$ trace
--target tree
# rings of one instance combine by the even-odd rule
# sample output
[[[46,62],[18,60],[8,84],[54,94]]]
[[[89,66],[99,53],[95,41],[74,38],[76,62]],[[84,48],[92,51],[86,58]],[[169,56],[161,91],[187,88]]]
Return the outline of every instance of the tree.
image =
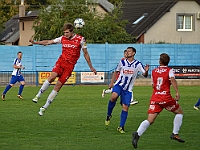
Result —
[[[124,28],[127,22],[126,20],[122,20],[121,17],[122,14],[121,7],[115,8],[112,12],[107,14],[103,16],[96,13],[92,11],[85,5],[85,1],[81,0],[48,0],[52,4],[48,8],[42,7],[41,11],[33,26],[35,33],[34,38],[37,40],[52,39],[59,36],[63,34],[62,31],[62,27],[64,23],[69,22],[73,23],[76,18],[83,18],[86,24],[84,28],[80,29],[76,29],[75,32],[84,35],[88,43],[106,43],[104,42],[113,43],[132,43],[132,39],[130,35],[126,32]]]
[[[4,23],[10,19],[10,18],[19,13],[19,9],[18,8],[21,3],[21,0],[0,0],[0,19],[1,17],[0,22],[0,31],[1,31],[5,28]],[[26,0],[24,1],[26,6],[26,11],[35,10],[39,9],[41,6],[42,5],[48,5],[48,4],[47,0]]]
[[[48,0],[25,0],[26,3],[24,3],[30,7],[27,8],[28,12],[29,10],[32,11],[32,10],[36,10],[40,9],[41,5],[46,6],[48,6],[49,5]]]
[[[122,0],[107,0],[114,5],[117,5],[121,3],[122,2],[124,1]]]
[[[0,22],[0,31],[1,31],[5,28],[4,23],[10,19],[12,17],[18,13],[18,8],[17,4],[16,6],[17,2],[16,0],[16,4],[15,3],[15,1],[7,0],[1,0],[0,3],[0,19],[1,17]]]

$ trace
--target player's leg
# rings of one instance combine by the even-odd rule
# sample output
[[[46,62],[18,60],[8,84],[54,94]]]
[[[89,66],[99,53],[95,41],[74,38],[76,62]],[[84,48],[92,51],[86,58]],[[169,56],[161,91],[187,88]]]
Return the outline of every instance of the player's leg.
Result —
[[[195,105],[194,104],[194,109],[199,110],[200,108],[199,109],[200,103],[200,97],[199,99]]]
[[[109,125],[110,124],[110,120],[112,116],[112,112],[116,104],[116,101],[118,97],[118,93],[114,92],[111,94],[111,97],[108,103],[107,116],[105,121],[105,125]]]
[[[134,100],[133,90],[131,93],[132,93],[131,101],[130,105],[133,105],[138,104],[138,100],[137,102],[135,98]]]
[[[120,96],[122,88],[120,86],[116,85],[113,87],[113,93],[112,91],[111,97],[108,103],[108,107],[106,120],[105,121],[105,125],[109,125],[110,124],[110,120],[112,116],[112,112],[116,104],[116,99],[117,101],[118,96]]]
[[[132,96],[131,97],[131,102],[135,101],[134,100],[134,98],[133,91],[131,91]]]
[[[31,100],[36,103],[37,103],[42,94],[47,90],[50,85],[55,79],[58,75],[58,73],[56,72],[52,72],[50,76],[49,75],[48,79],[46,79],[42,86],[35,97]]]
[[[171,134],[170,138],[178,141],[179,142],[183,142],[181,143],[186,142],[180,138],[178,134],[182,124],[183,114],[182,108],[178,105],[180,104],[175,104],[171,107],[175,108],[173,107],[174,105],[176,110],[174,111],[175,110],[171,110],[175,115],[173,123],[173,127],[172,136]]]
[[[139,136],[141,136],[151,124],[153,124],[158,115],[158,113],[154,113],[152,114],[148,114],[148,116],[147,120],[144,120],[140,125],[137,131]]]
[[[23,89],[25,85],[25,81],[23,76],[19,76],[18,78],[18,82],[20,82],[20,85],[17,97],[20,99],[23,99],[22,95]]]
[[[139,139],[150,125],[153,124],[159,113],[163,110],[163,106],[160,106],[159,104],[152,100],[150,100],[150,103],[148,111],[148,118],[142,122],[141,123],[137,130],[137,131],[132,133],[132,145],[135,147],[133,148],[137,148],[137,144]]]
[[[62,83],[58,80],[55,86],[54,87],[54,88],[49,95],[47,99],[45,104],[40,108],[39,112],[38,112],[40,116],[42,116],[44,112],[49,106],[53,101],[57,95],[59,91],[63,85],[63,83]]]
[[[14,86],[14,85],[17,81],[17,80],[16,76],[12,76],[10,82],[6,87],[3,93],[2,94],[2,100],[4,101],[5,100],[5,96],[6,94],[10,89],[10,88]]]
[[[105,94],[113,93],[112,92],[112,88],[110,89],[105,90]]]
[[[53,101],[57,95],[59,91],[67,80],[71,75],[72,71],[73,71],[74,65],[65,64],[63,68],[65,69],[63,70],[59,73],[57,74],[61,74],[55,86],[54,87],[54,88],[49,95],[44,106],[41,107],[39,112],[38,112],[40,116],[42,116],[44,112],[49,106]]]
[[[121,94],[121,97],[122,109],[120,117],[120,124],[118,128],[116,129],[121,133],[126,133],[124,132],[124,128],[128,115],[128,110],[129,108],[132,95],[132,93],[128,91],[124,91],[124,89]]]
[[[41,107],[39,112],[38,112],[40,116],[42,116],[44,111],[46,110],[53,101],[57,95],[59,91],[63,85],[63,83],[62,83],[58,80],[55,86],[54,87],[54,88],[49,95],[47,99],[45,104]]]
[[[52,70],[51,74],[46,81],[45,81],[35,97],[35,98],[32,99],[33,102],[37,103],[42,94],[43,93],[47,90],[50,85],[55,79],[56,77],[62,74],[63,70],[61,67],[62,63],[58,61],[57,61]]]
[[[112,88],[110,89],[105,89],[107,90],[103,89],[102,94],[103,99],[105,95],[105,94],[112,93]]]
[[[155,120],[158,115],[158,113],[151,113],[153,114],[148,114],[148,116],[147,120],[145,120],[142,122],[141,123],[137,130],[137,131],[132,133],[132,146],[133,144],[134,148],[137,148],[137,144],[140,137]]]
[[[120,117],[120,124],[118,128],[116,129],[121,133],[125,133],[124,129],[125,123],[127,119],[128,115],[128,108],[130,107],[124,104],[122,104],[122,109]]]

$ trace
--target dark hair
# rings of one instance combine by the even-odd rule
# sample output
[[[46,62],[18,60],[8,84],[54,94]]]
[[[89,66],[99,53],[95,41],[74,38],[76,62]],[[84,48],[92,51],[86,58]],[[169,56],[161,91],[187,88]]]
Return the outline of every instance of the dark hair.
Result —
[[[127,49],[132,49],[132,51],[136,53],[136,49],[133,47],[127,47]]]
[[[126,50],[124,50],[124,53],[128,51]]]
[[[160,63],[163,65],[167,66],[169,64],[170,60],[170,56],[168,54],[164,53],[160,54]]]
[[[17,55],[20,53],[23,53],[20,51],[16,53],[18,54]]]
[[[71,32],[74,30],[74,26],[70,23],[66,23],[65,25],[64,23],[63,30],[63,31],[68,30]]]

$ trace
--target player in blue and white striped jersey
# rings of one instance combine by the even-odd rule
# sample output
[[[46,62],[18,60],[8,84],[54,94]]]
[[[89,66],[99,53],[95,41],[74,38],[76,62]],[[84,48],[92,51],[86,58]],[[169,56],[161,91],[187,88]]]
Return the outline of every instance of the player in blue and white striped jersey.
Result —
[[[10,82],[6,87],[3,93],[2,94],[2,100],[5,100],[5,96],[8,91],[16,82],[20,82],[19,92],[18,93],[17,97],[21,99],[23,99],[21,95],[25,84],[25,82],[24,78],[21,73],[21,69],[25,69],[24,65],[23,67],[21,62],[22,56],[22,52],[19,51],[17,54],[17,58],[14,60],[13,69],[14,67],[12,74],[12,76]]]
[[[103,89],[102,94],[102,98],[104,98],[105,94],[112,93],[112,88],[110,89]],[[130,105],[134,105],[139,103],[138,102],[136,99],[134,99],[133,91],[132,94],[131,101]],[[128,49],[124,50],[124,57],[120,60],[125,60],[127,57],[127,50]],[[116,78],[116,80],[117,80],[120,74],[120,72],[118,72],[118,74]]]
[[[132,47],[128,47],[127,50],[127,59],[123,60],[120,61],[114,73],[113,74],[109,88],[111,88],[113,87],[111,98],[108,103],[108,107],[107,116],[105,121],[105,125],[109,125],[112,114],[113,109],[115,106],[117,98],[120,96],[121,100],[120,102],[122,106],[122,109],[120,123],[119,127],[116,129],[121,133],[125,133],[124,131],[124,127],[128,114],[128,109],[130,105],[131,99],[132,94],[131,93],[133,88],[134,82],[137,76],[138,72],[141,72],[144,77],[147,77],[148,75],[149,65],[146,65],[144,68],[141,62],[134,59],[134,57],[136,53],[136,49]],[[116,77],[118,72],[120,72],[120,74],[116,82],[114,83]]]

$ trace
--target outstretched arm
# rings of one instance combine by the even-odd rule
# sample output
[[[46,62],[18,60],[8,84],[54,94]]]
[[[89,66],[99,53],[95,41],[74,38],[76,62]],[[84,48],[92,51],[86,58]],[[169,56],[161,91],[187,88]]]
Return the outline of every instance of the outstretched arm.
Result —
[[[82,48],[84,55],[84,57],[87,62],[88,66],[89,66],[91,71],[94,72],[95,76],[97,74],[96,70],[97,69],[93,68],[90,58],[89,54],[87,50],[87,48]]]
[[[38,41],[34,41],[32,38],[28,41],[31,42],[33,44],[46,45],[54,44],[55,42],[52,40],[46,40]]]

